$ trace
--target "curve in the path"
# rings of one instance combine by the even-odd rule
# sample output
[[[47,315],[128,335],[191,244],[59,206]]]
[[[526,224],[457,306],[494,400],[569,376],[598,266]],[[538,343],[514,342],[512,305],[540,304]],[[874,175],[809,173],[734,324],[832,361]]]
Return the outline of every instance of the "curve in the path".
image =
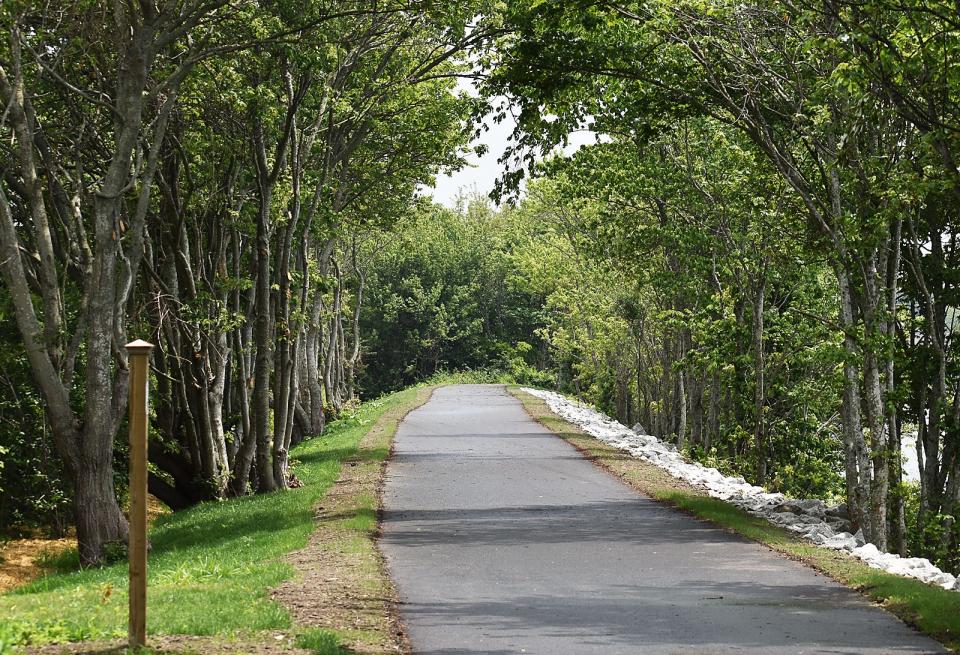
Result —
[[[398,430],[386,484],[382,547],[402,601],[401,610],[415,653],[425,655],[537,653],[542,655],[752,653],[918,654],[946,652],[939,644],[921,635],[850,590],[762,546],[672,510],[642,496],[585,460],[575,449],[530,419],[519,403],[499,385],[459,385],[437,389],[431,401],[409,415]]]

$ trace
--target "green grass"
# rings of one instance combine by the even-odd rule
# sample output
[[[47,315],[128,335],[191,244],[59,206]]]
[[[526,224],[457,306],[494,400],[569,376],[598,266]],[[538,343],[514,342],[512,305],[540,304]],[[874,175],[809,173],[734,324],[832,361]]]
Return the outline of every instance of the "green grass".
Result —
[[[323,436],[306,442],[291,452],[296,473],[305,486],[278,493],[207,503],[159,518],[150,532],[148,607],[148,633],[155,634],[222,635],[291,628],[291,620],[285,609],[268,598],[268,590],[294,574],[291,566],[278,560],[282,555],[303,547],[314,527],[313,506],[338,476],[342,461],[357,454],[357,445],[381,414],[414,401],[418,390],[411,388],[362,405],[356,413],[332,423]],[[127,628],[126,561],[99,569],[79,571],[54,571],[29,585],[0,596],[0,654],[14,644],[124,638]],[[76,554],[53,563],[60,569],[75,568]],[[376,521],[374,510],[353,520],[368,527]],[[328,638],[313,630],[301,638],[317,644]],[[323,653],[339,652],[325,645],[307,647]],[[364,453],[364,457],[384,459],[387,451]]]
[[[338,636],[333,632],[327,630],[317,629],[309,629],[301,633],[297,638],[295,643],[297,647],[312,651],[313,655],[340,655],[345,652],[340,646]]]
[[[847,554],[818,546],[730,504],[708,496],[678,481],[662,470],[591,437],[578,428],[552,413],[541,399],[519,391],[519,387],[511,386],[511,390],[534,419],[575,446],[592,459],[647,495],[695,516],[712,522],[752,540],[762,543],[791,558],[802,561],[836,580],[861,592],[921,631],[939,640],[953,650],[960,651],[960,593],[950,591],[909,578],[894,575],[872,568]]]

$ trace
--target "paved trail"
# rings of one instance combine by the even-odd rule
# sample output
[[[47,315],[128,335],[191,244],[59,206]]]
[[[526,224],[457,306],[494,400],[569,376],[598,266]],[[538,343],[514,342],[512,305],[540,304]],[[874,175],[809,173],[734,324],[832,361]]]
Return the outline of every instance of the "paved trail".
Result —
[[[841,653],[845,654],[940,653],[946,651],[847,589],[763,547],[669,509],[642,496],[585,460],[575,449],[531,420],[514,398],[498,385],[463,385],[438,389],[430,402],[409,415],[396,434],[396,455],[388,467],[382,547],[403,602],[401,612],[417,655],[536,653],[540,655],[749,653]]]

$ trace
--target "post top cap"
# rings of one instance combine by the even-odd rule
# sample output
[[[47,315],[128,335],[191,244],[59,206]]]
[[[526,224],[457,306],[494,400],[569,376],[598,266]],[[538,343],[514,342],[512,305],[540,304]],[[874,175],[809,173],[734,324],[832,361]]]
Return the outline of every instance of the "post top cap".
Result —
[[[143,352],[150,352],[154,347],[154,345],[144,340],[139,339],[129,343],[125,347],[127,351],[132,353]]]

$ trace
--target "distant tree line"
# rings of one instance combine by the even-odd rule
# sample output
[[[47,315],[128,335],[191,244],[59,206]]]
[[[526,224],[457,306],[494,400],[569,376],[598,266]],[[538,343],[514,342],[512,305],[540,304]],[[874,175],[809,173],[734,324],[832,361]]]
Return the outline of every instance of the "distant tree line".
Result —
[[[485,198],[463,198],[458,210],[427,204],[390,230],[364,243],[369,263],[368,298],[360,315],[360,330],[364,337],[364,365],[359,382],[368,395],[395,390],[443,372],[473,371],[479,379],[505,379],[550,385],[553,358],[540,332],[547,320],[544,294],[527,284],[519,252],[529,240],[529,226],[517,212],[494,210]]]

